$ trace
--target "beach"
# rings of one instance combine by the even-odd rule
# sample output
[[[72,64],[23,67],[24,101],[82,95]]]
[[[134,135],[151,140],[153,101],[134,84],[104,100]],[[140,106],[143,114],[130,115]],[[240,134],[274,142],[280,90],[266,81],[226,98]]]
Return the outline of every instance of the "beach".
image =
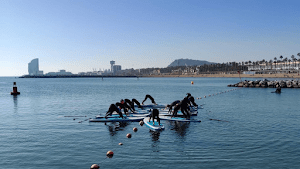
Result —
[[[280,74],[239,74],[241,75],[237,74],[194,74],[176,75],[153,75],[141,76],[144,77],[205,77],[220,78],[224,77],[225,78],[240,78],[238,77],[245,78],[300,78],[300,75],[297,73],[282,73]]]

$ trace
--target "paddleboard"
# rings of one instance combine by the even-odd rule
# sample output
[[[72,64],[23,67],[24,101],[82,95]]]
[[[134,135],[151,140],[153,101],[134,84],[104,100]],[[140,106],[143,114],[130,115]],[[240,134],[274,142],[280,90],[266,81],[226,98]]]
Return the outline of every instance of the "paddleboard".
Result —
[[[184,122],[201,122],[201,120],[187,120],[186,118],[178,117],[172,117],[171,119],[171,116],[160,116],[160,119],[163,120],[175,121]]]
[[[147,105],[141,105],[142,108],[165,108],[166,106],[167,105],[155,104],[157,105],[153,104],[149,104]],[[133,105],[136,107],[138,107],[138,105]]]
[[[116,117],[114,118],[101,118],[89,119],[89,122],[134,122],[138,121],[137,122],[142,120],[145,118],[143,117],[128,117],[121,119],[123,118]]]
[[[151,119],[149,123],[149,117],[145,117],[147,118],[143,118],[145,119],[143,120],[145,125],[152,130],[158,131],[163,130],[165,129],[163,125],[161,123],[160,126],[156,120],[154,120],[154,126],[153,124],[153,120]]]

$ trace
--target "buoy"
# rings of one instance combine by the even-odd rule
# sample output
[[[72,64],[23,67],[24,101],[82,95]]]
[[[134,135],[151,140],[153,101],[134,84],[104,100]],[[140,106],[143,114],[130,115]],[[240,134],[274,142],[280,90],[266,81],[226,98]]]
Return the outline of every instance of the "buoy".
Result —
[[[11,92],[11,95],[19,95],[21,93],[17,91],[17,89],[16,82],[13,82],[13,92]]]
[[[134,132],[137,132],[138,130],[135,126],[133,129]]]
[[[198,99],[203,99],[201,97]]]
[[[129,132],[126,136],[127,138],[131,138],[131,134]]]
[[[206,96],[203,97],[206,98]]]
[[[99,169],[101,167],[96,164],[94,164],[89,168],[92,169]]]
[[[142,121],[139,122],[140,126],[143,126],[144,122]]]
[[[124,144],[120,142],[119,145],[123,145]]]
[[[192,80],[191,82],[192,86],[194,83]]]
[[[106,157],[112,158],[114,154],[113,151],[108,151],[106,155],[108,156]]]

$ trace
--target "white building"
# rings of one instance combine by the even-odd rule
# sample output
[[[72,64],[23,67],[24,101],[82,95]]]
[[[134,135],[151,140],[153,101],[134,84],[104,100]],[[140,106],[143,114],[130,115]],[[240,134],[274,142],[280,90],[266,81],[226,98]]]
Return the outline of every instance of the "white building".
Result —
[[[36,75],[43,75],[43,71],[39,71],[39,61],[37,57],[36,59],[34,59],[29,63],[28,64],[28,71],[29,75],[33,76]]]
[[[114,74],[120,70],[121,70],[121,65],[113,65],[113,72]]]

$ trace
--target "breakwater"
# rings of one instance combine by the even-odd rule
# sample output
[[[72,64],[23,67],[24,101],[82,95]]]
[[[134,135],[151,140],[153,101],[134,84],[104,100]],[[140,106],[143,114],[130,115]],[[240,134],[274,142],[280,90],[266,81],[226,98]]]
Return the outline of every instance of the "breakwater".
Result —
[[[266,79],[262,80],[258,80],[254,81],[248,80],[242,81],[235,84],[229,84],[228,87],[251,87],[268,88],[275,88],[279,86],[282,88],[300,88],[300,81],[296,80],[282,80],[276,81],[278,80],[272,81],[270,81]]]

